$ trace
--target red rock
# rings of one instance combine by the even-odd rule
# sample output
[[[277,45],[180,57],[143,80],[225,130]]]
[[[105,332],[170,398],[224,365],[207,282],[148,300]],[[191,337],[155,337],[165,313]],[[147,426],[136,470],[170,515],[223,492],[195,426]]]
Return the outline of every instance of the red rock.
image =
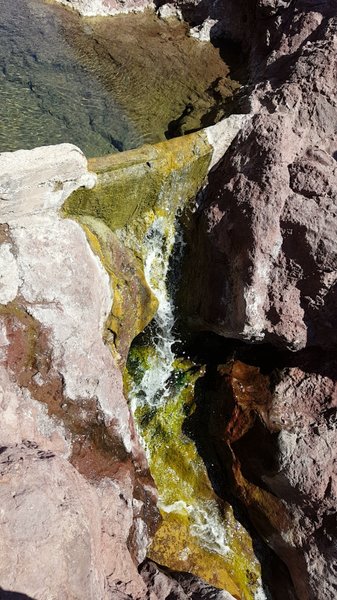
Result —
[[[218,451],[236,494],[245,505],[255,526],[287,565],[300,600],[335,600],[337,587],[336,522],[336,423],[337,239],[336,68],[337,32],[336,3],[328,0],[296,2],[260,0],[249,17],[251,38],[249,108],[252,114],[210,177],[209,184],[195,217],[188,225],[188,249],[186,275],[181,297],[188,323],[194,328],[212,331],[225,337],[270,344],[268,369],[277,356],[271,345],[285,349],[285,366],[273,373],[268,401],[263,410],[255,402],[252,414],[234,401],[233,390],[227,392],[227,404],[216,404],[212,435],[218,439]],[[236,27],[236,32],[247,44],[247,37]],[[291,352],[308,348],[310,353]]]
[[[335,201],[337,190],[337,173],[335,131],[337,108],[334,98],[337,81],[333,62],[328,58],[335,55],[337,25],[331,1],[315,4],[315,11],[310,9],[310,3],[292,3],[288,10],[281,10],[277,18],[257,22],[256,28],[267,27],[266,34],[273,36],[273,45],[265,57],[266,47],[263,41],[253,50],[252,59],[255,80],[259,80],[251,96],[253,118],[246,123],[210,179],[205,201],[198,215],[187,261],[194,268],[187,276],[187,302],[190,321],[197,326],[210,329],[224,336],[259,341],[267,341],[293,349],[301,349],[307,345],[334,346],[336,342],[337,314],[334,308],[336,300],[337,260],[336,248],[337,220]]]
[[[86,159],[76,147],[66,145],[2,154],[0,158],[0,184],[2,192],[0,203],[0,249],[2,270],[0,286],[0,433],[2,481],[0,487],[2,518],[1,531],[0,582],[5,590],[26,593],[36,600],[51,598],[115,599],[123,593],[139,600],[147,599],[147,588],[137,570],[137,565],[144,560],[148,543],[157,525],[156,493],[143,450],[138,440],[123,392],[121,374],[103,337],[104,322],[111,308],[112,294],[108,275],[90,248],[84,233],[78,223],[60,218],[58,211],[64,199],[76,187],[94,184],[95,176],[87,172]]]
[[[132,524],[132,506],[125,507],[126,501],[117,485],[107,480],[102,483],[97,491],[65,460],[48,451],[42,450],[32,441],[2,449],[0,456],[1,545],[0,554],[0,581],[4,589],[27,594],[33,598],[71,598],[116,600],[120,588],[138,600],[147,598],[146,588],[125,546],[124,533]],[[121,533],[116,539],[117,529]]]

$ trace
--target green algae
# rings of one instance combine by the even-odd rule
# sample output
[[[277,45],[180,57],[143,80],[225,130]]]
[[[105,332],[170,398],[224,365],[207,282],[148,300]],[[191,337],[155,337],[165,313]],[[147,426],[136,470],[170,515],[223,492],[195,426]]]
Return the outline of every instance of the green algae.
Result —
[[[184,431],[185,420],[194,412],[194,387],[196,382],[204,373],[204,369],[190,361],[177,359],[168,381],[163,400],[155,406],[148,405],[140,396],[134,403],[134,415],[147,450],[151,473],[158,488],[162,523],[155,536],[149,551],[150,558],[173,569],[192,572],[217,587],[226,589],[235,597],[244,600],[253,599],[261,577],[260,566],[254,554],[251,538],[247,532],[236,520],[230,505],[220,500],[213,491],[205,466],[197,451],[195,444]],[[130,398],[134,398],[136,389],[145,372],[153,363],[154,346],[145,337],[133,345],[130,351],[125,376],[125,386]],[[213,535],[209,524],[211,520],[213,529],[218,530],[218,538]]]
[[[97,173],[97,183],[93,189],[79,189],[70,196],[63,206],[64,216],[81,215],[92,216],[101,220],[113,231],[131,227],[139,239],[145,232],[145,215],[163,212],[169,214],[174,218],[178,209],[196,195],[206,176],[212,150],[203,131],[176,139],[154,145],[145,146],[139,149],[95,159],[89,160],[89,169]]]
[[[208,478],[207,471],[194,443],[184,432],[184,421],[194,411],[194,384],[203,374],[203,367],[178,359],[165,361],[156,344],[154,331],[150,324],[150,330],[138,337],[131,347],[125,372],[125,388],[131,404],[139,430],[147,449],[151,472],[159,491],[161,513],[163,520],[154,538],[149,554],[154,560],[171,568],[196,574],[217,587],[226,589],[240,600],[252,600],[260,582],[260,566],[254,554],[250,536],[234,517],[232,508],[217,497]],[[184,137],[121,154],[89,160],[89,169],[97,173],[97,184],[92,190],[80,189],[73,193],[62,208],[64,216],[76,218],[83,227],[93,251],[99,256],[109,275],[114,295],[113,306],[106,325],[107,341],[116,352],[119,337],[125,335],[124,352],[132,338],[155,312],[156,307],[147,291],[134,311],[130,305],[138,302],[123,301],[121,290],[123,286],[127,297],[135,274],[144,290],[144,270],[147,270],[147,285],[165,303],[167,270],[175,239],[177,214],[193,199],[205,180],[212,150],[203,131]],[[166,376],[165,389],[159,389],[151,404],[142,387],[143,376],[162,367],[164,362]],[[108,336],[109,331],[114,333],[112,341]],[[152,252],[151,265],[149,269],[149,256]]]

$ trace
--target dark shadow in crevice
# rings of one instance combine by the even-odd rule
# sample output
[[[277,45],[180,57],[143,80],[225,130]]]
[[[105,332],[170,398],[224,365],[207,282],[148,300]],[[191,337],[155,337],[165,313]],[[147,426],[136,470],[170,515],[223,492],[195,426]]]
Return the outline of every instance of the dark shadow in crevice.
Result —
[[[221,455],[219,455],[219,449],[209,429],[209,423],[212,418],[220,418],[214,412],[212,394],[216,394],[216,365],[207,367],[205,376],[197,382],[195,390],[195,400],[196,408],[193,414],[185,420],[183,432],[193,440],[204,463],[213,488],[216,493],[223,501],[227,502],[232,506],[235,517],[249,533],[252,539],[254,552],[261,565],[262,581],[267,597],[276,600],[296,600],[296,596],[287,567],[281,560],[262,539],[253,525],[245,507],[233,494],[234,484],[230,467],[232,457],[229,448],[223,443]],[[268,468],[274,468],[273,464],[269,464]],[[260,485],[260,480],[255,483]],[[276,437],[271,434],[271,438]],[[268,458],[272,462],[272,458]]]
[[[1,588],[0,589],[0,600],[35,600],[35,599],[28,595],[16,592],[11,591],[7,591]]]

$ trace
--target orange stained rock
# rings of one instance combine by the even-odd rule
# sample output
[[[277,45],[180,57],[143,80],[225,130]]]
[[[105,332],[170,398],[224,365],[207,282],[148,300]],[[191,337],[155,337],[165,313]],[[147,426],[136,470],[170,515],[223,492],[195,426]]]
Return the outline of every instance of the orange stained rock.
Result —
[[[234,404],[230,417],[225,429],[225,439],[229,442],[233,442],[241,438],[252,426],[257,414],[264,420],[266,411],[271,401],[271,393],[269,387],[269,378],[261,373],[259,368],[254,366],[248,365],[238,360],[223,365],[219,365],[218,370],[219,374],[226,377],[231,393]]]

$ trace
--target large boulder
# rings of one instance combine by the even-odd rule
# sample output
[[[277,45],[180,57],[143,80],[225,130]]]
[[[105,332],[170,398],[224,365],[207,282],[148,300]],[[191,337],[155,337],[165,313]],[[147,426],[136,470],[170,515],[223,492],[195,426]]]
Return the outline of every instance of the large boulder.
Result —
[[[139,443],[123,392],[122,376],[104,336],[105,322],[111,310],[113,294],[110,278],[100,259],[91,249],[81,226],[77,222],[59,217],[59,210],[67,196],[80,186],[93,187],[97,176],[88,172],[86,159],[75,146],[64,145],[0,154],[0,246],[1,268],[0,293],[0,354],[1,410],[0,441],[4,474],[1,482],[4,550],[1,557],[1,584],[7,590],[26,592],[38,600],[48,598],[117,598],[115,590],[138,599],[145,598],[147,589],[135,566],[144,560],[148,542],[157,525],[156,493],[148,469],[144,452]],[[13,566],[17,562],[23,567],[17,572]],[[18,497],[22,498],[14,511],[13,505]],[[73,499],[69,508],[67,496]]]
[[[335,307],[337,270],[336,237],[337,230],[336,207],[337,181],[335,129],[337,106],[335,101],[336,71],[330,57],[335,54],[337,25],[331,2],[323,2],[311,8],[309,2],[296,2],[264,22],[276,45],[261,59],[266,46],[258,46],[253,54],[256,85],[251,97],[252,118],[245,125],[211,177],[204,201],[194,223],[187,263],[191,267],[186,276],[185,302],[191,323],[198,327],[210,329],[223,336],[255,341],[266,341],[296,350],[309,345],[334,346],[336,342],[337,320]]]

